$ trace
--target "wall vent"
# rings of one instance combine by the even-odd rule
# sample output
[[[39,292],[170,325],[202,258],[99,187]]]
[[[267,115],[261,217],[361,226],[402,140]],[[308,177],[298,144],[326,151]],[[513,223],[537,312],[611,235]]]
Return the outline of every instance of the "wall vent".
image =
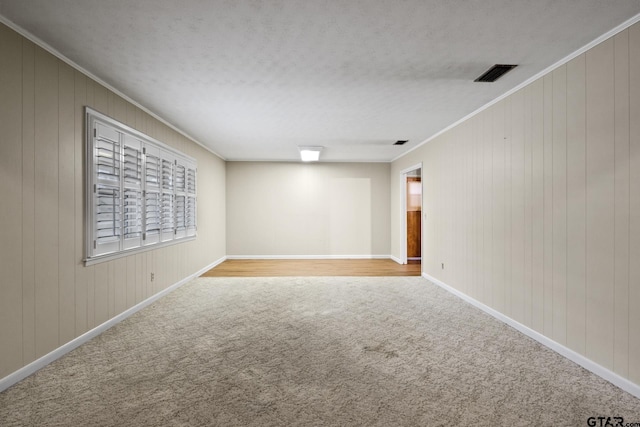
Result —
[[[478,82],[494,82],[509,71],[518,65],[504,64],[496,64],[476,79],[473,81]]]
[[[392,145],[403,145],[409,141],[407,140],[398,140]]]

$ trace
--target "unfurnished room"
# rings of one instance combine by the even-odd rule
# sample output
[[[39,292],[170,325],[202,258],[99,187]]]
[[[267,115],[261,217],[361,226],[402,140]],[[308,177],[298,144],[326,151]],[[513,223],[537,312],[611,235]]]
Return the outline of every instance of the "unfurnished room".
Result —
[[[0,426],[609,426],[640,427],[640,2],[636,0],[452,0],[0,0]]]

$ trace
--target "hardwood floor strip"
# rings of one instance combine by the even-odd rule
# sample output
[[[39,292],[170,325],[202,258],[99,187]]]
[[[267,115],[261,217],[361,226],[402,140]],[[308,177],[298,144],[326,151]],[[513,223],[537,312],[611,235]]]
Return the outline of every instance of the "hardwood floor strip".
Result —
[[[282,260],[228,260],[203,274],[202,277],[267,277],[290,276],[421,276],[421,266],[420,262],[402,265],[388,259],[363,260],[359,259],[345,259],[331,260],[317,259],[309,260],[286,259]]]

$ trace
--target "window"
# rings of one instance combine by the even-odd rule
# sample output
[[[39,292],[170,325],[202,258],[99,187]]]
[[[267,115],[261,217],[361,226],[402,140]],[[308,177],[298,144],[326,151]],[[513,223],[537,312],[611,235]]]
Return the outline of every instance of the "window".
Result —
[[[153,247],[175,243],[196,237],[197,224],[196,205],[197,201],[196,184],[197,169],[195,160],[127,126],[91,109],[86,107],[87,141],[87,248],[85,261],[87,265]]]

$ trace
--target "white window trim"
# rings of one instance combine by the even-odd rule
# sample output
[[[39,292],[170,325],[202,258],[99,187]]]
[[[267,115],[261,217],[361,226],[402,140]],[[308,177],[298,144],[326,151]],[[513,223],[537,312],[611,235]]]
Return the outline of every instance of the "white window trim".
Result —
[[[86,149],[85,236],[85,266],[196,239],[197,235],[197,163],[195,159],[151,137],[88,107],[85,107],[86,139]],[[158,239],[147,239],[147,199],[145,198],[147,186],[152,187],[147,181],[146,150],[160,153],[161,164],[163,159],[173,164],[171,175],[167,177],[171,183],[171,191],[163,190],[161,174],[157,188],[160,192],[160,203],[162,203],[162,194],[169,195],[170,211],[164,211],[173,225],[172,229],[162,229],[162,220]],[[117,179],[108,181],[98,177],[98,158],[96,146],[98,139],[96,130],[98,125],[107,130],[112,140],[119,139],[116,143],[118,153],[113,153],[114,167],[118,166]],[[113,212],[113,227],[116,237],[111,238],[108,244],[98,245],[98,205],[96,193],[100,186],[109,188],[118,194],[119,202],[105,208],[107,212]],[[141,239],[131,238],[125,239],[124,233],[125,225],[124,190],[138,191],[140,196],[136,214]],[[130,179],[125,180],[124,171],[124,142],[129,146],[139,147],[140,161],[140,181],[138,185]],[[189,226],[177,231],[177,196],[184,198],[182,217],[187,221],[188,210],[193,208],[193,213],[189,218]],[[184,184],[184,189],[176,187],[176,171],[179,164],[185,171],[184,181],[188,171],[193,178],[192,185]],[[109,229],[109,220],[107,216],[107,232]],[[162,217],[162,204],[159,208]]]

